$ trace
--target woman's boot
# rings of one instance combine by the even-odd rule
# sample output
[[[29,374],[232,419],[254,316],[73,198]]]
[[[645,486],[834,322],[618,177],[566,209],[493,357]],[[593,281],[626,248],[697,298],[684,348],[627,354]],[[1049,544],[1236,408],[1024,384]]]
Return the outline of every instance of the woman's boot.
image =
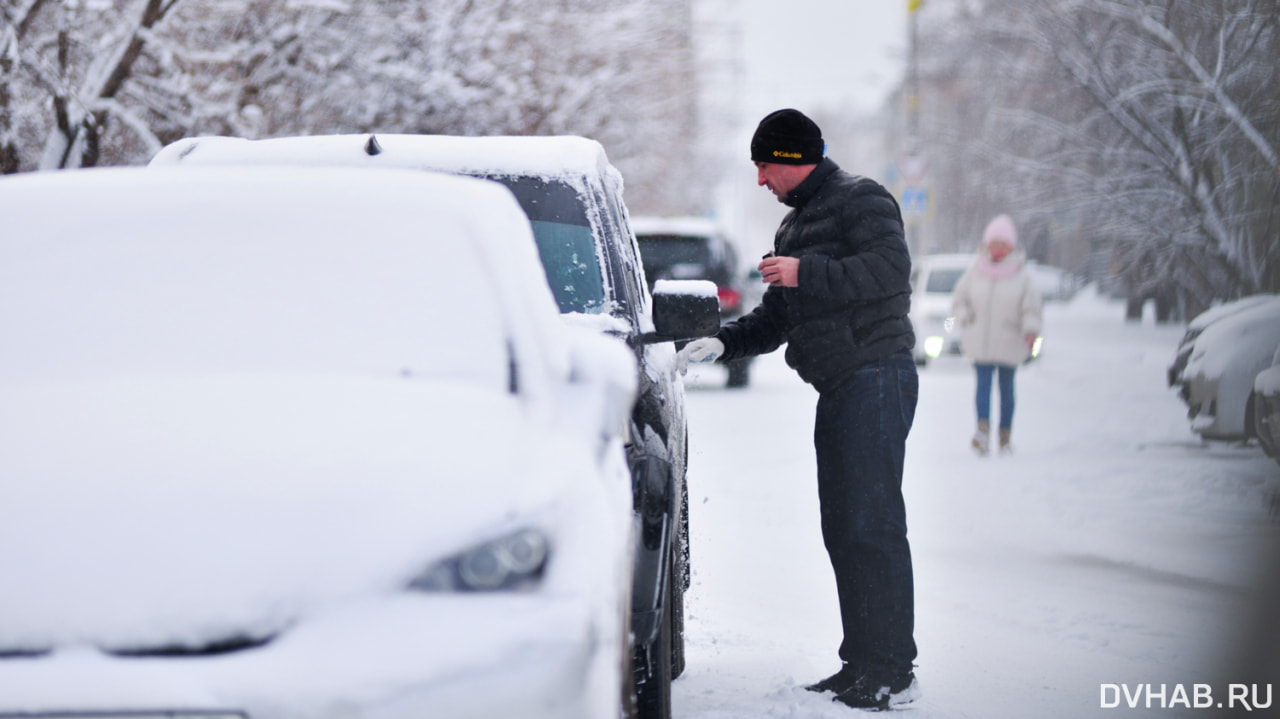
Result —
[[[1010,443],[1011,435],[1011,428],[1002,428],[1004,427],[998,429],[999,439],[999,449],[1001,453],[1012,453],[1012,448]]]
[[[971,442],[973,449],[981,456],[987,455],[989,450],[989,420],[979,420],[977,430]]]

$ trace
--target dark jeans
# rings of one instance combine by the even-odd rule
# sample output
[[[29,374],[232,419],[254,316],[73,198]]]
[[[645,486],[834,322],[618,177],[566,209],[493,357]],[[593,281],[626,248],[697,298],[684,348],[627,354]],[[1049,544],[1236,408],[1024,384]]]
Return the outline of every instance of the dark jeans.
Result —
[[[1014,379],[1016,370],[1014,366],[979,363],[975,364],[977,377],[976,398],[976,411],[978,420],[990,420],[992,384],[993,374],[997,374],[1000,399],[1000,414],[999,427],[1009,429],[1012,425],[1015,403]]]
[[[914,418],[918,397],[918,378],[911,354],[900,354],[862,367],[838,389],[819,396],[815,426],[815,440],[823,537],[835,572],[844,636],[838,655],[857,670],[883,675],[897,675],[911,671],[917,652],[914,640],[914,598],[913,575],[902,489],[905,442]]]

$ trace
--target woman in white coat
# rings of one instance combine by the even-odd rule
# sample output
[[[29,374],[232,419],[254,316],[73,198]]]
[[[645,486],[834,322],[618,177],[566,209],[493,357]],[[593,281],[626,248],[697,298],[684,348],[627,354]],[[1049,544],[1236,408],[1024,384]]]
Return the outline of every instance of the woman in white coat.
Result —
[[[1014,378],[1017,367],[1029,357],[1033,344],[1041,330],[1042,306],[1041,297],[1025,267],[1025,255],[1018,245],[1016,229],[1009,215],[1000,215],[991,221],[984,232],[978,258],[957,283],[953,295],[952,312],[962,329],[961,343],[964,354],[975,362],[977,377],[976,407],[977,429],[971,444],[980,455],[988,454],[990,439],[990,412],[993,374],[997,379],[1000,393],[999,444],[1001,451],[1009,451],[1015,399]]]

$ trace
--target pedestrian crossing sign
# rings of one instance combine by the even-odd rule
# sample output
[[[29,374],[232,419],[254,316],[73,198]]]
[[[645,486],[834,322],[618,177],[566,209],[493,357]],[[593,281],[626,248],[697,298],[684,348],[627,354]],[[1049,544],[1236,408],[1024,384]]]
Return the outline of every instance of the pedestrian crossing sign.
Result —
[[[903,213],[909,215],[923,215],[927,213],[929,209],[929,194],[927,188],[920,186],[909,186],[903,189],[900,202]]]

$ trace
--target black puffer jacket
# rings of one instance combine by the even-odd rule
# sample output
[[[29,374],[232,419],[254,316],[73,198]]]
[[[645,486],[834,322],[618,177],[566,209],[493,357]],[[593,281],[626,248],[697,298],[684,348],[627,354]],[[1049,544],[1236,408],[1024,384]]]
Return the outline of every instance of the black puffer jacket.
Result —
[[[716,336],[726,345],[725,360],[770,352],[787,342],[786,362],[821,393],[839,387],[859,366],[913,348],[914,336],[908,316],[910,304],[910,259],[898,205],[889,192],[875,181],[844,172],[831,159],[823,159],[809,176],[788,195],[785,202],[794,209],[785,217],[775,236],[775,255],[800,258],[798,288],[769,287],[757,309],[724,326]]]

